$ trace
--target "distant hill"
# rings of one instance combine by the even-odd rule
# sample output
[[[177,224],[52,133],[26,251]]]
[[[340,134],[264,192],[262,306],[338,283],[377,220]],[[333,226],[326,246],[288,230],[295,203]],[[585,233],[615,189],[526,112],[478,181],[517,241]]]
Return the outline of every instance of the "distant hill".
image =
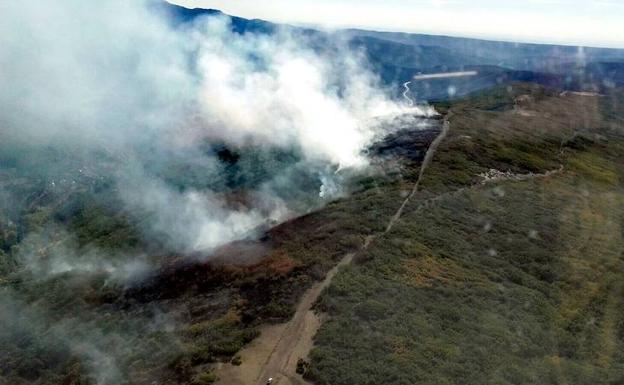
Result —
[[[192,22],[200,17],[226,15],[220,11],[213,9],[203,9],[199,8],[191,9],[171,4],[163,1],[158,0],[152,4],[153,9],[169,17],[174,24],[182,24]],[[246,32],[259,33],[274,33],[278,26],[273,23],[261,20],[251,20],[234,16],[230,16],[232,20],[232,27],[234,32],[242,34]]]
[[[540,44],[518,43],[454,37],[417,34],[369,31],[353,29],[343,31],[347,35],[355,37],[370,37],[397,43],[420,46],[435,46],[445,48],[452,51],[457,55],[463,55],[471,57],[479,57],[484,61],[478,64],[490,64],[518,70],[556,71],[561,63],[584,63],[602,61],[616,61],[624,59],[624,50],[618,49],[597,48]]]
[[[411,87],[420,100],[440,100],[461,96],[499,84],[521,81],[532,82],[562,90],[605,92],[609,89],[624,86],[624,50],[553,45],[517,43],[445,36],[403,33],[369,31],[358,29],[348,29],[330,33],[313,29],[296,27],[255,19],[251,20],[232,16],[232,30],[237,33],[254,33],[273,34],[278,29],[289,29],[309,38],[308,43],[315,48],[324,48],[331,39],[347,39],[351,48],[364,50],[373,69],[387,85],[395,85],[397,97],[402,91],[400,85],[412,78],[415,74],[470,70],[478,71],[478,75],[468,78],[438,79],[415,83]],[[204,16],[224,15],[221,11],[210,9],[189,9],[158,1],[154,6],[166,15],[177,25],[188,23]]]

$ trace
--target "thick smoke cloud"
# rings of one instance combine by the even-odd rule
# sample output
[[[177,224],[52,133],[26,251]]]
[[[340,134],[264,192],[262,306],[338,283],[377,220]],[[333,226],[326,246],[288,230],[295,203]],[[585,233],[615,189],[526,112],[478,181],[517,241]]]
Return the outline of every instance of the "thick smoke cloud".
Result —
[[[324,161],[344,167],[362,166],[367,162],[361,152],[375,134],[372,118],[385,114],[396,113],[401,108],[386,99],[376,86],[374,78],[362,69],[359,57],[353,53],[336,55],[330,58],[299,45],[296,40],[285,32],[277,36],[232,35],[229,31],[228,20],[224,18],[213,18],[201,24],[201,30],[193,34],[199,45],[199,69],[202,75],[199,101],[203,114],[210,122],[209,127],[227,127],[228,139],[240,142],[250,139],[280,146],[299,146],[308,159]]]
[[[191,80],[185,68],[184,43],[179,36],[170,32],[138,2],[108,1],[93,3],[75,0],[18,3],[20,2],[3,2],[0,9],[2,21],[0,28],[1,62],[0,78],[4,86],[0,98],[0,105],[4,131],[9,138],[29,141],[74,143],[92,146],[106,144],[117,146],[147,139],[174,125],[192,96]]]
[[[119,298],[129,285],[152,273],[155,264],[173,253],[209,258],[211,251],[228,242],[258,235],[267,227],[348,192],[344,185],[350,173],[367,167],[366,149],[383,131],[379,117],[407,113],[413,115],[432,114],[431,110],[409,107],[388,98],[359,55],[339,43],[321,49],[287,29],[272,35],[232,34],[227,17],[209,17],[181,27],[174,27],[144,1],[110,0],[96,2],[80,0],[26,1],[0,1],[0,240],[0,317],[2,346],[18,346],[25,338],[32,344],[34,357],[51,357],[42,367],[52,367],[72,355],[81,357],[95,385],[116,385],[131,377],[138,351],[156,364],[171,361],[170,357],[155,357],[155,353],[176,355],[178,341],[166,332],[175,322],[155,309],[131,308],[126,315],[107,303],[90,304],[95,297]],[[6,362],[25,352],[7,350],[0,357]],[[101,223],[106,230],[115,233],[116,238],[84,224]],[[89,221],[89,215],[108,210],[114,214]],[[3,286],[10,275],[19,284]],[[143,241],[135,240],[133,229],[138,228]],[[117,239],[131,240],[120,248]]]
[[[328,199],[342,191],[336,171],[367,166],[364,150],[378,134],[377,116],[406,112],[406,107],[393,102],[380,90],[376,78],[365,69],[360,56],[340,47],[320,52],[301,42],[303,38],[286,31],[273,35],[233,34],[226,17],[209,17],[182,28],[174,28],[141,1],[109,0],[95,3],[76,0],[34,2],[3,2],[0,6],[0,84],[0,121],[4,146],[27,146],[31,149],[61,146],[64,153],[77,154],[90,161],[99,153],[112,160],[107,169],[96,171],[114,179],[116,192],[131,214],[150,217],[144,232],[164,238],[171,249],[181,251],[210,250],[225,243],[254,234],[261,227],[292,215],[302,208],[301,193],[285,190],[309,190],[318,199]],[[227,171],[212,145],[294,154],[295,161],[274,171],[268,166],[262,181],[246,187],[244,202],[234,205],[224,197],[223,176]],[[197,184],[172,183],[171,164],[181,164],[199,170],[205,182]],[[305,171],[316,178],[316,187],[298,185],[293,177]],[[412,113],[431,113],[413,108]]]

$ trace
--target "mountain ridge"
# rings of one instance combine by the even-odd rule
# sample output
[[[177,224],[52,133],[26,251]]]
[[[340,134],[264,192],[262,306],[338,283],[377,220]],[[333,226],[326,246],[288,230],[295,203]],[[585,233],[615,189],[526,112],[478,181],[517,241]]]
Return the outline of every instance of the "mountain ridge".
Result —
[[[624,85],[624,49],[568,46],[562,45],[510,42],[440,35],[414,34],[403,32],[383,32],[358,29],[340,29],[332,32],[283,24],[274,23],[259,19],[251,20],[236,16],[230,16],[218,10],[197,8],[191,9],[160,1],[159,7],[177,25],[182,25],[206,16],[223,15],[231,18],[233,31],[241,34],[248,33],[270,34],[286,29],[306,37],[314,48],[324,47],[332,39],[338,38],[347,41],[350,48],[364,51],[371,66],[386,85],[394,86],[397,98],[402,93],[400,86],[411,79],[414,74],[425,73],[463,71],[467,69],[480,69],[474,79],[428,80],[417,85],[419,99],[426,101],[450,99],[461,96],[509,81],[528,81],[563,90],[601,92]]]

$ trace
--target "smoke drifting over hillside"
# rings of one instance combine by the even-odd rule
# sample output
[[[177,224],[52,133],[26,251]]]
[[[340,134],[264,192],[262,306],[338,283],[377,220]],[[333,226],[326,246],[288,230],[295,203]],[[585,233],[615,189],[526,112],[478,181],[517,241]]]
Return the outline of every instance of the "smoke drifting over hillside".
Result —
[[[0,344],[8,347],[0,355],[11,375],[33,377],[54,378],[55,373],[68,373],[61,382],[69,384],[74,373],[90,372],[90,383],[105,385],[121,384],[146,365],[152,369],[145,378],[159,378],[162,364],[173,361],[179,341],[170,333],[160,333],[176,321],[159,322],[159,309],[123,300],[124,291],[154,271],[164,257],[181,254],[210,258],[212,250],[232,241],[258,235],[268,226],[311,209],[346,192],[342,183],[351,172],[367,167],[366,149],[382,130],[378,117],[409,112],[412,116],[432,113],[391,101],[368,70],[361,56],[338,45],[319,48],[286,30],[271,35],[233,34],[227,17],[215,16],[176,28],[146,2],[119,0],[98,1],[65,0],[0,3],[0,274],[0,321],[8,326],[0,332]],[[71,363],[76,355],[84,366],[61,367],[59,362]],[[166,357],[156,357],[154,346],[167,346]],[[26,338],[29,349],[20,348]],[[146,363],[136,357],[150,357]]]
[[[376,116],[399,113],[407,108],[388,100],[358,54],[335,47],[319,53],[285,31],[272,36],[231,33],[227,17],[212,17],[175,29],[143,3],[112,0],[94,4],[76,0],[57,2],[3,3],[0,7],[1,83],[0,110],[4,147],[37,149],[59,149],[63,159],[49,167],[64,168],[66,159],[72,159],[82,174],[81,160],[92,161],[96,153],[110,161],[106,169],[98,165],[91,167],[98,178],[112,177],[116,193],[134,217],[149,216],[144,233],[166,239],[166,243],[173,251],[208,251],[229,241],[250,235],[258,226],[284,218],[302,207],[302,191],[327,198],[337,189],[333,182],[335,170],[364,167],[368,163],[363,151],[376,135]],[[237,164],[238,170],[246,176],[261,168],[261,177],[242,186],[227,182],[229,170],[219,150],[225,148],[238,154],[259,153],[247,169]],[[227,191],[244,190],[244,199],[235,204],[225,198]],[[38,164],[38,174],[46,176],[45,162]],[[189,184],[186,171],[200,176]],[[290,162],[274,163],[288,154]],[[51,171],[47,182],[57,185]],[[302,174],[311,176],[301,185]]]

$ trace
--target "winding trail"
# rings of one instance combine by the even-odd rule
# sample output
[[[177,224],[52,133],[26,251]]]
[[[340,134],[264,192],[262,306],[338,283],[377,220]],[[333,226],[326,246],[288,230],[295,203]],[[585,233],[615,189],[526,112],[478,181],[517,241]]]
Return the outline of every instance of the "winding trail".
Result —
[[[403,91],[403,96],[408,102],[410,107],[413,107],[415,103],[414,101],[409,95],[411,92],[411,90],[409,86],[411,83],[411,81],[409,81],[405,83],[404,82],[403,86],[405,89],[404,93]]]
[[[480,175],[483,179],[481,182],[444,193],[438,195],[422,201],[418,207],[413,212],[420,212],[425,209],[431,208],[436,203],[444,199],[452,197],[456,197],[467,191],[476,189],[483,186],[508,181],[525,181],[535,179],[542,179],[549,178],[562,173],[565,172],[564,160],[566,143],[574,139],[576,135],[576,132],[569,138],[562,138],[559,149],[557,153],[557,157],[560,163],[559,168],[548,170],[542,173],[529,173],[525,174],[511,173],[501,173],[493,177],[489,176],[485,173]]]
[[[273,378],[272,385],[301,385],[307,383],[295,372],[297,361],[301,358],[306,358],[313,346],[313,339],[321,325],[323,320],[323,315],[317,314],[311,309],[325,288],[329,286],[341,267],[349,265],[357,253],[351,253],[344,256],[338,264],[326,274],[324,280],[315,284],[304,293],[291,320],[284,324],[266,326],[259,337],[240,353],[244,363],[238,367],[227,364],[217,367],[217,373],[219,377],[218,384],[225,385],[266,385],[268,378]],[[392,217],[383,233],[367,236],[360,250],[366,250],[376,237],[389,232],[401,217],[406,206],[418,191],[422,179],[427,168],[430,164],[439,145],[449,132],[450,126],[449,120],[450,112],[445,118],[441,132],[430,145],[421,166],[418,178],[410,194],[406,197],[397,211]]]

